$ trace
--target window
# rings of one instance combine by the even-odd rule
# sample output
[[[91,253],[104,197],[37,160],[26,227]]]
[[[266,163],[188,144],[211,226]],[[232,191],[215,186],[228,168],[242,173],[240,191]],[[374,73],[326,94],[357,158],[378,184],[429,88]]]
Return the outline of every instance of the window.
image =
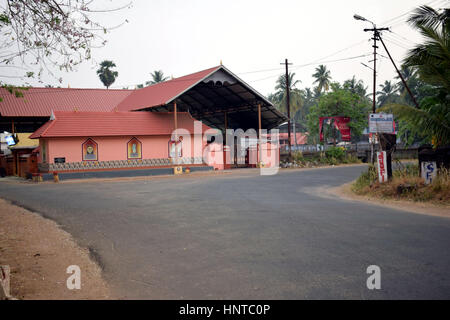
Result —
[[[128,159],[142,159],[142,144],[137,138],[133,137],[127,144],[127,155]]]
[[[82,157],[83,161],[98,161],[98,146],[96,142],[93,139],[89,138],[82,145]]]

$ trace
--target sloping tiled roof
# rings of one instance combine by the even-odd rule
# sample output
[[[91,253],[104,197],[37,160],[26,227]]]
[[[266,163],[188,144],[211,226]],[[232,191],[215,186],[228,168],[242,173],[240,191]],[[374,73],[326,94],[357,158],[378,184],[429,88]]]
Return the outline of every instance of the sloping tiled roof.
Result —
[[[125,111],[138,110],[150,107],[164,105],[196,84],[214,72],[221,68],[221,66],[217,66],[212,68],[181,77],[177,78],[136,90],[122,101],[117,107],[119,111]]]
[[[49,117],[52,110],[65,111],[74,111],[75,109],[79,111],[111,111],[134,90],[79,89],[69,88],[30,88],[27,90],[23,90],[24,98],[18,98],[13,94],[9,93],[6,89],[0,88],[0,97],[4,100],[0,102],[0,115],[4,117]]]
[[[164,135],[171,134],[174,129],[174,118],[173,113],[135,112],[54,112],[55,120],[50,120],[29,137],[33,139],[37,138],[60,137],[88,137],[111,136],[135,136],[158,135]],[[194,128],[194,119],[187,113],[177,113],[178,124],[178,128],[182,128],[187,130],[192,133]],[[202,132],[210,128],[203,124]]]

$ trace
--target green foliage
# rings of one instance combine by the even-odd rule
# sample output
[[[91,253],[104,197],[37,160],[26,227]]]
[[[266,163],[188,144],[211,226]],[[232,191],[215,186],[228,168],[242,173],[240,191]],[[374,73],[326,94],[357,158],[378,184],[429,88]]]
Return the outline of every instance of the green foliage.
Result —
[[[371,164],[370,164],[367,171],[364,171],[352,185],[352,189],[354,192],[359,194],[362,193],[365,188],[368,187],[376,182],[378,178],[377,170],[375,166]]]
[[[116,67],[115,63],[111,61],[107,60],[101,62],[100,67],[97,71],[97,75],[98,74],[100,79],[104,85],[108,88],[115,82],[115,80],[118,76],[118,72],[110,69]]]
[[[308,117],[307,124],[310,137],[315,138],[318,142],[319,130],[319,117],[324,117],[339,116],[350,117],[349,127],[351,128],[352,136],[360,136],[367,125],[367,116],[370,108],[370,104],[368,100],[344,88],[339,88],[338,86],[334,86],[332,91],[323,95],[315,106],[311,107]],[[331,133],[325,131],[325,139],[330,136]]]
[[[317,85],[317,91],[321,93],[323,89],[325,92],[329,90],[330,82],[331,84],[331,79],[330,72],[325,65],[320,65],[315,69],[315,74],[314,72],[313,76],[315,79],[314,83],[318,84]]]
[[[286,114],[287,114],[287,107],[286,84],[286,75],[283,74],[278,77],[275,88],[276,92],[270,95],[269,94],[269,99],[277,108],[277,109]],[[290,106],[291,118],[295,118],[296,114],[302,109],[303,105],[303,98],[300,90],[296,88],[297,84],[301,82],[295,79],[295,73],[289,73],[288,77],[290,93]]]
[[[416,177],[419,176],[419,168],[418,164],[410,164],[408,163],[400,168],[393,171],[393,177],[396,178]]]
[[[161,70],[155,70],[152,74],[151,72],[152,79],[151,81],[147,81],[145,84],[146,86],[153,85],[159,83],[164,82],[168,80],[168,77],[165,77],[163,71]]]
[[[345,148],[339,147],[333,147],[335,146],[331,147],[325,151],[325,154],[327,158],[332,158],[340,160],[344,159],[345,155],[346,155]]]
[[[405,104],[388,104],[380,110],[385,111],[391,111],[406,125],[413,135],[420,137],[422,142],[430,142],[436,146],[450,144],[450,97],[449,93],[450,85],[450,9],[445,9],[439,12],[427,6],[420,6],[407,21],[420,32],[424,39],[423,43],[410,50],[404,64],[406,69],[418,74],[420,81],[417,80],[421,88],[417,91],[422,94],[417,97],[419,108],[409,106],[407,100]]]

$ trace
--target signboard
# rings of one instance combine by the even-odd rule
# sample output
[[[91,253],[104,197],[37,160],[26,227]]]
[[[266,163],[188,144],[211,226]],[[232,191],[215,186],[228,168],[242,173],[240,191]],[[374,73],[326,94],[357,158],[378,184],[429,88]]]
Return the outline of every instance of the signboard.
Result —
[[[319,120],[319,125],[320,141],[323,141],[324,137],[323,129],[324,125],[325,124],[334,126],[341,134],[342,141],[350,141],[351,139],[351,131],[349,126],[348,125],[351,119],[348,117],[339,116],[335,116],[333,117],[320,117]]]
[[[427,162],[423,161],[425,162],[421,162],[421,174],[426,184],[430,184],[436,176],[437,172],[437,167],[436,162]]]
[[[369,114],[369,132],[372,133],[393,133],[395,132],[394,127],[393,115],[391,114],[377,113],[373,114]]]
[[[381,152],[377,152],[377,153],[378,175],[380,184],[388,181],[387,163],[386,156],[386,152],[384,151]]]
[[[65,163],[66,161],[65,157],[57,157],[59,158],[54,158],[54,163]]]

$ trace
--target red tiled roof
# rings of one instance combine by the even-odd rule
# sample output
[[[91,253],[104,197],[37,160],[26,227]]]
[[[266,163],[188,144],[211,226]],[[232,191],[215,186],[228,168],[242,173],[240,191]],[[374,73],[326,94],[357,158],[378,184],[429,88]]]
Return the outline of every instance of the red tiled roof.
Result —
[[[33,139],[43,137],[88,137],[111,136],[134,136],[157,135],[164,135],[171,134],[174,129],[174,118],[173,113],[135,112],[58,112],[54,112],[55,120],[50,120],[29,137]],[[177,117],[178,121],[178,128],[182,128],[187,130],[192,133],[194,128],[194,119],[187,113],[178,113]],[[202,132],[210,128],[203,124]]]
[[[127,111],[138,110],[150,107],[164,105],[180,94],[186,91],[205,78],[222,67],[218,66],[213,68],[208,69],[175,79],[153,85],[134,91],[121,102],[117,107],[119,111]]]
[[[74,109],[81,111],[111,111],[134,90],[90,89],[60,88],[31,88],[23,91],[24,97],[19,99],[13,94],[9,93],[6,89],[0,88],[0,97],[4,100],[0,102],[0,115],[4,117],[10,116],[23,117],[49,117],[52,110],[59,111],[74,111]]]

